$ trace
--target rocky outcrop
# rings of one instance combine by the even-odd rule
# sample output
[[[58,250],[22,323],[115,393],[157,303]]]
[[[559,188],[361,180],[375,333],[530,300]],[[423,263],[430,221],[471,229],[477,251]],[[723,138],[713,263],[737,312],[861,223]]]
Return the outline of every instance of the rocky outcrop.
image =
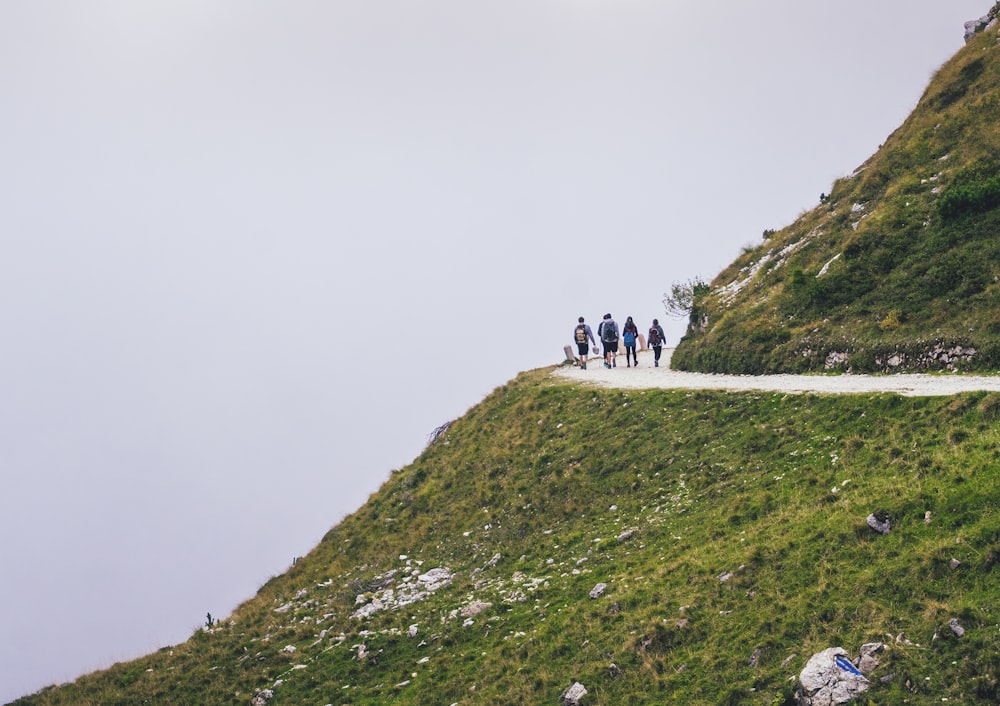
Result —
[[[798,687],[795,694],[796,702],[800,706],[834,706],[847,703],[857,698],[868,690],[870,683],[852,662],[847,652],[838,646],[823,651],[812,656],[800,674]]]
[[[964,39],[967,44],[975,35],[991,28],[997,23],[998,6],[994,6],[987,14],[975,20],[971,20],[964,23]]]

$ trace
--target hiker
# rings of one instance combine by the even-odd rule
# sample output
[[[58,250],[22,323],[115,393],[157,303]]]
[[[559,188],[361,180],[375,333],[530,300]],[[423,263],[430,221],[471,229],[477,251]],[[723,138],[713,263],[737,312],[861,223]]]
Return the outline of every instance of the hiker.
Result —
[[[585,323],[583,316],[579,316],[577,325],[574,329],[574,340],[577,344],[579,356],[581,361],[581,369],[586,371],[587,365],[587,357],[589,353],[589,344],[594,345],[596,351],[596,342],[590,326]]]
[[[638,330],[633,320],[632,316],[628,316],[626,321],[622,328],[622,341],[625,347],[627,367],[631,367],[630,356],[636,367],[638,367],[638,363],[636,349],[638,334]]]
[[[654,355],[654,367],[659,367],[659,362],[661,355],[665,335],[663,330],[657,319],[654,318],[648,333],[648,345],[653,349]]]
[[[619,333],[617,324],[612,318],[610,313],[606,313],[598,329],[598,336],[602,342],[604,350],[604,367],[609,368],[616,367],[616,359],[618,344]]]

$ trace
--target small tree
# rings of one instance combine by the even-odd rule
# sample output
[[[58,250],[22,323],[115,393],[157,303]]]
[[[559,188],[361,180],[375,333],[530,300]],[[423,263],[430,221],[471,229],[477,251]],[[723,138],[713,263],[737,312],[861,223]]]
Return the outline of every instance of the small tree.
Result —
[[[671,286],[670,294],[665,292],[663,301],[667,314],[675,318],[688,318],[688,327],[689,331],[701,326],[702,310],[701,303],[703,299],[710,291],[710,286],[698,276],[686,282],[674,282]]]

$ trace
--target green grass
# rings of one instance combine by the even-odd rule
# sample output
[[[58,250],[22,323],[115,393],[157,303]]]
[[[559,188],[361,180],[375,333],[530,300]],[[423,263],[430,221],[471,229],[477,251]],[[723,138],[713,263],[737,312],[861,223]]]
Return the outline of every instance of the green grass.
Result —
[[[679,345],[671,361],[679,369],[739,373],[822,371],[831,352],[849,353],[848,368],[858,372],[957,369],[985,371],[1000,369],[1000,201],[1000,67],[1000,48],[991,32],[974,38],[937,72],[911,116],[853,176],[838,180],[818,206],[740,257],[713,280],[710,292],[696,303],[700,312],[707,315],[708,326],[692,329]],[[925,354],[939,344],[977,349],[972,360],[958,362],[930,361]],[[896,354],[902,354],[900,367],[886,364]],[[745,282],[737,292],[729,288],[734,282]]]
[[[248,703],[257,689],[274,688],[271,704],[439,704],[558,703],[559,694],[576,679],[589,689],[583,704],[791,704],[792,682],[810,654],[834,645],[855,653],[864,642],[885,641],[891,647],[872,679],[871,703],[996,703],[1000,670],[1000,586],[996,566],[1000,553],[1000,430],[1000,394],[968,394],[955,397],[831,396],[675,391],[609,391],[573,386],[535,370],[499,388],[327,535],[316,548],[210,632],[199,631],[187,642],[17,701],[18,706],[39,704]],[[419,563],[419,571],[445,566],[455,573],[452,583],[415,604],[352,619],[356,596],[395,586]],[[864,519],[878,509],[890,514],[894,527],[886,537],[869,530]],[[460,610],[475,600],[492,604],[466,624]],[[946,627],[953,617],[968,630],[959,640]],[[604,596],[591,600],[588,593],[599,581],[609,584]],[[762,650],[757,668],[747,666],[754,649]]]

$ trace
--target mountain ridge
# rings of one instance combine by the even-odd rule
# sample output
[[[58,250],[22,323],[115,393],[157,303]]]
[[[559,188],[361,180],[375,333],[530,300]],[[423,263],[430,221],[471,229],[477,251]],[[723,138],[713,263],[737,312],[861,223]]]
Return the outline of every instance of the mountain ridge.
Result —
[[[189,641],[19,700],[14,704],[250,703],[254,704],[559,703],[561,694],[577,681],[587,690],[581,706],[628,703],[793,704],[795,679],[811,653],[838,646],[855,655],[863,644],[881,642],[888,647],[872,673],[872,697],[881,701],[990,703],[1000,695],[996,566],[1000,555],[998,466],[1000,393],[970,393],[947,397],[596,389],[552,377],[545,369],[521,374],[443,430],[414,463],[395,472],[364,506],[330,530],[317,547],[226,618],[196,631]],[[884,536],[867,525],[867,516],[883,516],[893,529]],[[946,631],[953,619],[965,630],[963,638]]]
[[[816,206],[779,231],[765,231],[763,244],[748,248],[714,279],[696,303],[688,331],[679,344],[673,362],[679,369],[705,372],[758,373],[821,371],[890,372],[925,370],[997,370],[1000,366],[1000,267],[1000,247],[992,235],[1000,225],[1000,162],[994,157],[1000,144],[1000,58],[993,7],[976,35],[936,72],[912,113],[852,175],[837,180]]]
[[[520,374],[436,434],[415,462],[395,471],[364,505],[332,528],[317,546],[221,621],[211,618],[186,641],[16,700],[17,706],[169,704],[559,704],[792,704],[809,655],[840,647],[856,662],[863,645],[881,644],[862,703],[996,703],[1000,698],[1000,589],[995,577],[1000,557],[1000,392],[978,391],[935,397],[872,392],[840,396],[804,392],[594,388],[541,369]],[[692,313],[694,326],[676,350],[680,368],[715,372],[795,372],[829,370],[993,369],[996,279],[962,279],[969,261],[995,265],[987,238],[998,217],[993,207],[992,134],[976,111],[993,116],[996,36],[980,33],[938,72],[917,108],[923,118],[906,122],[854,176],[837,182],[822,204],[724,269]],[[878,289],[873,274],[890,279],[915,255],[953,255],[952,271],[927,257],[920,285],[965,292],[972,305],[957,307],[928,295],[921,310],[904,310],[914,288]],[[950,360],[919,363],[939,346]],[[921,122],[944,111],[952,122]],[[973,146],[963,140],[986,131]]]

